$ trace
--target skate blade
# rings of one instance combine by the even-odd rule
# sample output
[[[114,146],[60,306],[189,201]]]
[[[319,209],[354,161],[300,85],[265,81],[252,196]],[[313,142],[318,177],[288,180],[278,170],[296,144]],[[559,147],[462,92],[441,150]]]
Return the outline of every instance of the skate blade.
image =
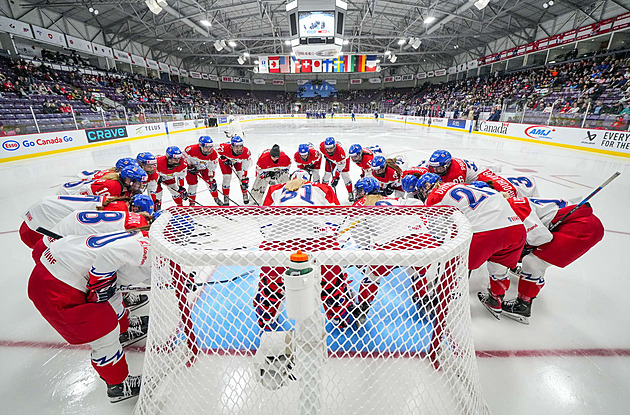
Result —
[[[127,400],[131,398],[138,397],[138,395],[129,395],[131,396],[120,397],[110,398],[110,403],[118,403]]]
[[[525,325],[529,325],[529,319],[528,317],[517,314],[513,314],[509,312],[504,310],[502,314],[509,318]]]
[[[493,309],[486,304],[484,303],[481,304],[490,312],[491,316],[492,315],[498,320],[502,319],[500,317],[500,315],[503,313],[499,312],[498,312]]]

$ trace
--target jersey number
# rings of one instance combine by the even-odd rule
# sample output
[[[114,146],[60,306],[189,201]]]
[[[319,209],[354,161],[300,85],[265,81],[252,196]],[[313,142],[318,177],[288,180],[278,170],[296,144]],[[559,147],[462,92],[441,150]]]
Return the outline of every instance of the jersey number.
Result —
[[[122,233],[117,233],[100,236],[92,236],[87,239],[86,243],[88,247],[93,248],[100,248],[114,241],[130,237],[135,236],[135,232],[126,233],[128,232],[120,232]]]
[[[456,187],[448,193],[454,200],[458,202],[464,197],[466,197],[469,205],[469,208],[473,210],[482,202],[488,197],[484,195],[477,199],[477,198],[473,192],[469,188],[461,187]],[[483,193],[487,195],[492,195],[496,192],[481,190],[483,189],[474,189],[477,191]]]
[[[77,218],[80,223],[89,224],[94,224],[102,222],[114,222],[119,221],[123,219],[124,214],[121,212],[107,211],[109,212],[82,212],[78,213]]]
[[[533,203],[539,205],[539,206],[543,206],[550,203],[556,204],[559,209],[563,208],[567,206],[567,202],[563,200],[557,199],[538,199],[530,198],[529,200]]]
[[[529,178],[525,177],[507,177],[507,179],[510,183],[516,187],[523,186],[527,188],[532,188],[533,184]]]
[[[315,204],[312,200],[312,188],[310,184],[306,184],[301,187],[297,192],[295,191],[289,191],[285,189],[282,190],[282,197],[280,202],[283,203],[298,196],[298,191],[301,194],[299,196],[301,199],[310,204]]]
[[[93,180],[82,180],[78,181],[70,182],[63,184],[63,188],[73,188],[81,185],[91,183],[95,181]]]

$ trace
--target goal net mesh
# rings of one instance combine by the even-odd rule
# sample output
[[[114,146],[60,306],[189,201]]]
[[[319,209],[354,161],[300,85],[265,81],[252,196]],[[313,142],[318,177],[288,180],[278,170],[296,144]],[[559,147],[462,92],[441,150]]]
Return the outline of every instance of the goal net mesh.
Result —
[[[167,209],[152,226],[150,236],[153,248],[150,321],[140,398],[135,410],[137,414],[360,414],[409,413],[438,414],[481,414],[489,412],[481,392],[471,333],[468,284],[467,253],[472,233],[469,225],[461,213],[450,207],[236,207],[232,208],[180,207]],[[287,315],[287,299],[293,291],[285,290],[283,275],[291,265],[290,255],[298,249],[308,254],[316,287],[305,304],[314,310],[308,317],[294,320]]]

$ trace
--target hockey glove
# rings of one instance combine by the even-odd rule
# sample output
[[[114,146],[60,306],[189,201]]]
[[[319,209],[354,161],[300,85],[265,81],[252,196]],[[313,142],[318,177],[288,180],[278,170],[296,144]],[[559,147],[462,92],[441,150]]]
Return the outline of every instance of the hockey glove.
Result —
[[[211,192],[216,192],[217,190],[217,183],[215,179],[210,179],[209,183],[208,181],[209,188]]]
[[[241,187],[243,191],[247,191],[249,186],[249,179],[248,177],[244,177],[241,182]]]
[[[161,200],[155,200],[154,203],[154,208],[156,212],[160,210],[161,210],[162,203]]]
[[[338,184],[340,179],[339,176],[336,176],[332,181],[331,185],[332,187],[336,187]]]
[[[178,190],[176,191],[178,192],[180,197],[184,200],[188,200],[188,194],[186,190],[183,186],[180,186]]]
[[[394,190],[391,184],[388,185],[382,189],[382,194],[385,196],[390,196],[394,191]]]
[[[536,247],[534,246],[529,245],[525,245],[521,253],[521,254],[520,258],[522,259],[534,251]]]
[[[199,172],[197,168],[193,166],[189,166],[188,169],[188,173],[192,174],[193,175],[197,175]]]
[[[108,301],[116,292],[116,285],[117,276],[116,272],[107,273],[106,275],[92,273],[95,271],[93,267],[89,273],[89,279],[86,288],[88,289],[87,298],[87,302],[99,303]]]

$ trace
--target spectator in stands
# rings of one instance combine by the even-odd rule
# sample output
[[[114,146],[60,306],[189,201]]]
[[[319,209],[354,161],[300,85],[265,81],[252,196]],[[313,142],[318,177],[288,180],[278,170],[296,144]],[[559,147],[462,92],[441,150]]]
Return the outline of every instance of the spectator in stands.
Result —
[[[611,126],[611,130],[623,131],[627,130],[627,124],[624,120],[624,116],[618,116],[616,120]]]
[[[500,121],[501,114],[501,110],[498,106],[494,106],[496,107],[493,107],[490,115],[487,120],[490,121]]]

